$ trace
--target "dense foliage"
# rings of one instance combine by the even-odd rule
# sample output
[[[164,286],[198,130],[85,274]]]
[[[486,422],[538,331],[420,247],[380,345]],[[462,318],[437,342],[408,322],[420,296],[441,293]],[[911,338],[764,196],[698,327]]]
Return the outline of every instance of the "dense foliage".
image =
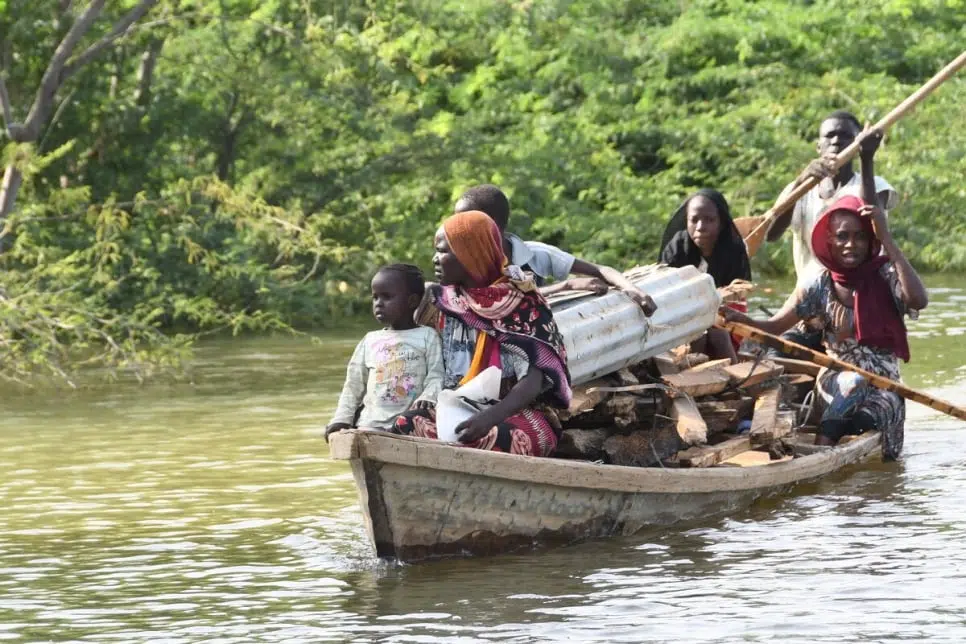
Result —
[[[409,260],[428,266],[433,231],[462,189],[477,182],[497,182],[512,196],[512,229],[620,268],[654,259],[663,223],[680,199],[698,186],[718,187],[730,198],[736,216],[761,213],[811,158],[820,117],[843,107],[872,122],[958,54],[966,40],[966,0],[873,0],[845,5],[827,0],[435,0],[429,1],[161,0],[116,40],[64,77],[39,136],[32,141],[3,140],[3,161],[24,177],[3,231],[4,294],[0,301],[0,370],[21,379],[41,368],[67,374],[78,359],[113,367],[176,362],[195,332],[306,327],[325,323],[360,306],[371,270],[381,262]],[[960,182],[966,169],[966,82],[966,75],[949,82],[888,134],[877,169],[899,189],[903,201],[893,218],[897,237],[919,267],[934,269],[966,269],[966,194]],[[88,2],[0,0],[1,56],[12,119],[24,119],[57,45]],[[110,2],[77,49],[102,39],[136,2]],[[783,271],[788,266],[786,242],[767,246],[756,260],[756,271]]]

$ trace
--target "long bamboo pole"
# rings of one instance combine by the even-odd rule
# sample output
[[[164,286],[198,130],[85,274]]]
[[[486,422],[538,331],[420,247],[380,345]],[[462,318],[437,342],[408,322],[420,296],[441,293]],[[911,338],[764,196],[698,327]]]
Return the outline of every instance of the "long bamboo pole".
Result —
[[[878,122],[871,128],[884,132],[953,75],[966,65],[966,51],[964,51]],[[819,182],[815,178],[810,177],[763,214],[761,220],[753,230],[744,237],[749,256],[754,256],[764,240],[772,221],[791,207]],[[863,133],[849,146],[837,155],[834,166],[836,170],[842,167],[857,155],[862,141],[868,133]]]
[[[731,322],[723,322],[718,325],[739,336],[756,341],[781,351],[795,358],[809,361],[827,367],[856,373],[868,379],[871,384],[881,389],[891,391],[901,396],[962,420],[966,420],[966,409],[930,395],[913,389],[904,385],[824,354],[816,352],[801,345],[787,341],[782,338],[741,323]]]

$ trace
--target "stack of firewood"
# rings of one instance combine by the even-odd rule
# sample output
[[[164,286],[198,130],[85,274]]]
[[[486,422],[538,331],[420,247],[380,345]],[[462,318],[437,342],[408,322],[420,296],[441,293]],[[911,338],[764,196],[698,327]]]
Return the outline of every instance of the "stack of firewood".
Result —
[[[807,362],[746,356],[734,366],[728,360],[709,360],[705,355],[689,353],[683,347],[577,388],[570,409],[559,416],[564,429],[556,456],[631,466],[699,467],[762,464],[786,457],[782,442],[794,429],[802,401],[813,386],[819,368]]]

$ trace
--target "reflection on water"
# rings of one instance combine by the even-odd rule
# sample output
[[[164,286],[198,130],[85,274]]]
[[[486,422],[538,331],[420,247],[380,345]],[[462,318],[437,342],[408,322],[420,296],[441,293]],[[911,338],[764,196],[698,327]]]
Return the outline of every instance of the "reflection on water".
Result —
[[[966,639],[966,518],[962,509],[966,484],[966,425],[911,404],[904,461],[854,468],[724,519],[644,532],[633,537],[496,557],[402,566],[376,561],[366,541],[354,486],[346,465],[329,461],[320,433],[334,404],[353,338],[333,337],[319,347],[295,340],[258,340],[211,346],[201,353],[195,385],[167,385],[26,396],[7,401],[0,434],[0,641],[210,642],[295,641],[670,641],[764,641],[779,637],[790,642],[877,641],[896,639],[960,642]],[[911,326],[914,360],[903,372],[912,384],[966,404],[966,343],[962,342],[964,290],[936,290],[928,313]]]

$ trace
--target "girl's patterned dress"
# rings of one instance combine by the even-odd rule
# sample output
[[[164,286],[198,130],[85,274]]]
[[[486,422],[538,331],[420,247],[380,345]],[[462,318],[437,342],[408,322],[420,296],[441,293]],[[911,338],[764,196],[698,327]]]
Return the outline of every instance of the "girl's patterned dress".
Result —
[[[882,433],[882,454],[887,459],[895,459],[902,450],[904,430],[905,409],[904,400],[897,394],[874,387],[862,376],[849,372],[840,372],[826,368],[821,371],[817,380],[817,391],[823,407],[822,423],[853,421],[857,413],[864,415],[871,425]],[[854,314],[852,308],[844,305],[837,299],[830,273],[826,270],[800,290],[796,313],[802,320],[813,320],[822,325],[827,352],[830,356],[892,380],[900,381],[899,358],[891,351],[860,344],[854,339]],[[918,311],[907,309],[901,297],[901,288],[894,265],[887,262],[880,271],[889,284],[895,305],[900,313],[914,319],[918,318]],[[860,428],[853,425],[851,433],[859,433]]]

